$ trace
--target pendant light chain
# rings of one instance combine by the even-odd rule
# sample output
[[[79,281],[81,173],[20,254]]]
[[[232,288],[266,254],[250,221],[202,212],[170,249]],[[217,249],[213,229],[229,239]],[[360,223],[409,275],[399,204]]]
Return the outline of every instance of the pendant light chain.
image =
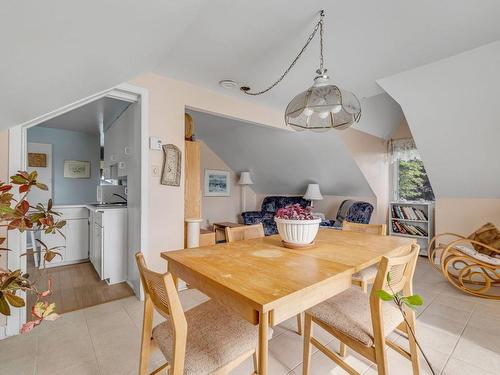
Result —
[[[250,87],[245,86],[240,87],[240,90],[244,92],[245,94],[255,96],[263,94],[269,91],[278,85],[292,69],[305,51],[311,42],[314,38],[319,28],[320,32],[320,71],[324,72],[323,65],[324,67],[323,46],[323,20],[325,15],[324,10],[320,10],[320,19],[315,26],[312,32],[309,36],[305,44],[290,65],[276,81],[266,89],[256,92],[250,92]]]

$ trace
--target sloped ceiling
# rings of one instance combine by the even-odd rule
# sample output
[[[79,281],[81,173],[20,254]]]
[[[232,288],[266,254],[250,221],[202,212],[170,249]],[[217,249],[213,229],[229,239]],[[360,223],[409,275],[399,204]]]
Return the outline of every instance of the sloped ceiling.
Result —
[[[500,112],[500,42],[496,42],[435,63],[380,80],[379,83],[402,107],[428,173],[436,197],[500,198],[500,128],[499,124]]]
[[[376,80],[500,39],[500,3],[496,0],[481,0],[481,7],[474,1],[426,0],[412,2],[396,0],[365,1],[359,0],[328,2],[322,1],[256,0],[252,1],[208,0],[175,1],[167,0],[89,0],[81,2],[63,0],[27,1],[4,1],[0,9],[0,44],[3,48],[0,63],[0,130],[27,121],[92,94],[124,82],[144,72],[152,71],[220,91],[218,80],[229,78],[260,88],[270,84],[282,71],[302,46],[316,19],[318,9],[325,8],[327,15],[325,26],[325,63],[334,82],[356,93],[361,99],[369,98],[382,92]],[[310,86],[318,61],[318,46],[316,40],[284,82],[267,95],[248,99],[283,109],[292,96]],[[362,127],[380,136],[386,132]],[[238,90],[224,93],[241,96]]]
[[[43,127],[69,130],[91,134],[97,134],[108,129],[114,122],[132,103],[116,99],[105,97],[51,119],[38,125]]]
[[[253,124],[194,111],[188,111],[194,119],[196,137],[202,140],[235,172],[250,170],[255,184],[251,187],[256,193],[267,194],[303,194],[308,183],[319,183],[323,194],[330,195],[356,196],[365,197],[374,195],[368,183],[336,132],[318,133],[306,132],[300,133]]]

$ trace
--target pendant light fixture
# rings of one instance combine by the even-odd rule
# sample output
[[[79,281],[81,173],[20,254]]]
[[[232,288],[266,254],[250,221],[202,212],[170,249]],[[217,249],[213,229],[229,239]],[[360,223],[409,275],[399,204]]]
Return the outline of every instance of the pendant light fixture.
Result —
[[[320,56],[319,67],[316,71],[313,85],[305,91],[295,96],[288,105],[285,111],[285,121],[287,125],[298,131],[309,130],[322,132],[331,129],[345,129],[349,127],[360,120],[361,114],[361,109],[360,102],[354,94],[330,83],[327,71],[324,67],[323,46],[323,22],[325,14],[324,10],[320,10],[320,18],[302,49],[282,75],[270,86],[262,91],[254,92],[247,86],[239,87],[245,94],[254,96],[263,94],[269,91],[278,85],[295,65],[302,55],[319,30],[320,40]]]

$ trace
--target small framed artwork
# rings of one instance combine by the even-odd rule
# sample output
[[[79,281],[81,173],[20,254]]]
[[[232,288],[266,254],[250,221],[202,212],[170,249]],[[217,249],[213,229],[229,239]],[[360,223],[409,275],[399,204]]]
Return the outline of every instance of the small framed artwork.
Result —
[[[86,179],[90,178],[91,174],[91,165],[90,161],[86,161],[64,160],[64,177],[67,178],[82,179]]]
[[[28,167],[39,167],[46,168],[47,166],[47,154],[43,153],[28,153]]]
[[[230,196],[230,171],[205,169],[204,182],[204,196]]]

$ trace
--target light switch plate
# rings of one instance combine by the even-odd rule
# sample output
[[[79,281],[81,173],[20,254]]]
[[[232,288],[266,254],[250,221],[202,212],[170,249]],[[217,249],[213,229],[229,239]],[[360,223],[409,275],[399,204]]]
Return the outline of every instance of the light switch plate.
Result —
[[[152,177],[160,177],[160,166],[153,165],[151,171]]]
[[[162,147],[162,143],[160,138],[151,136],[149,139],[150,143],[150,150],[157,150],[161,151]]]

